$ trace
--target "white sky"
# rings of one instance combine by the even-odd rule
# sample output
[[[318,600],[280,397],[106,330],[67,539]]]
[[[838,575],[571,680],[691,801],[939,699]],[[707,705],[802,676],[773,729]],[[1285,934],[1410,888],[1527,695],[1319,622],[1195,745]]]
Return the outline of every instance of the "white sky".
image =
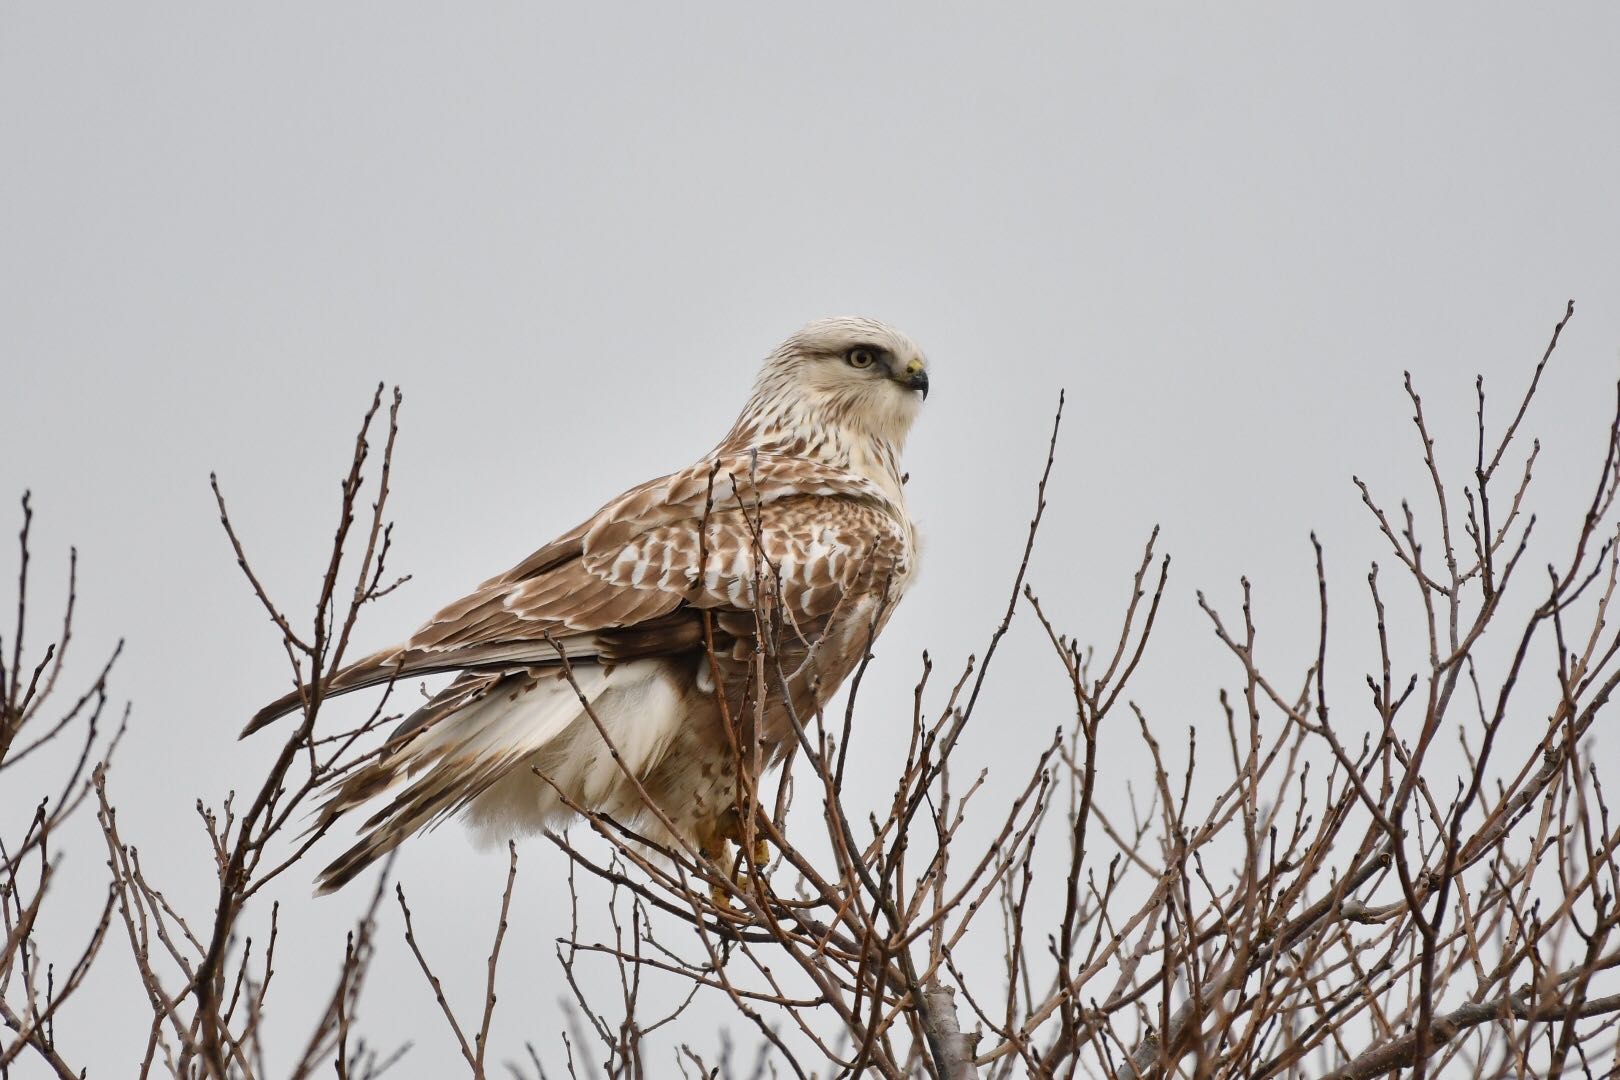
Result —
[[[416,577],[363,623],[361,647],[385,645],[468,585],[503,569],[628,485],[694,460],[735,415],[758,359],[801,322],[828,313],[868,313],[899,325],[930,352],[934,390],[906,457],[927,548],[922,578],[886,633],[866,699],[874,791],[886,781],[881,751],[904,724],[923,647],[950,673],[987,637],[1004,605],[1059,387],[1071,403],[1032,583],[1068,631],[1107,645],[1147,530],[1157,521],[1175,561],[1164,623],[1134,692],[1167,733],[1218,720],[1213,693],[1236,678],[1194,606],[1196,587],[1230,608],[1247,573],[1279,664],[1299,664],[1315,624],[1308,530],[1324,538],[1347,633],[1365,633],[1365,563],[1383,555],[1348,478],[1357,472],[1391,495],[1425,493],[1400,372],[1413,371],[1459,483],[1471,458],[1472,376],[1483,371],[1502,417],[1570,296],[1578,309],[1528,427],[1545,445],[1537,508],[1555,518],[1586,493],[1620,367],[1620,14],[1611,6],[1356,5],[1331,16],[1304,6],[815,7],[364,4],[9,4],[0,10],[0,497],[34,490],[41,642],[69,543],[81,554],[79,671],[126,636],[115,690],[134,701],[134,727],[113,773],[122,826],[173,897],[201,915],[210,873],[193,802],[256,786],[273,742],[234,740],[246,715],[285,687],[284,661],[217,528],[206,476],[218,470],[255,563],[277,595],[299,611],[313,598],[355,423],[378,380],[401,384],[407,399],[395,481],[396,566]],[[451,827],[408,845],[399,866],[428,949],[467,1008],[476,1000],[505,859],[473,851]],[[560,855],[535,842],[525,851],[493,1057],[514,1057],[557,1031]],[[1066,712],[1065,682],[1025,612],[965,752],[989,764],[1004,799]],[[125,1076],[143,1048],[146,1010],[112,942],[104,976],[58,1027],[93,1076]],[[301,1035],[305,998],[327,989],[362,889],[315,905],[292,880],[284,928],[305,950],[282,969],[276,1016]],[[382,1043],[417,1038],[407,1075],[431,1075],[458,1060],[426,988],[399,954],[379,967],[363,1020]],[[104,870],[90,834],[69,854],[56,930],[100,900]],[[718,1006],[687,1016],[679,1038],[711,1047]],[[0,814],[38,798],[8,774]]]

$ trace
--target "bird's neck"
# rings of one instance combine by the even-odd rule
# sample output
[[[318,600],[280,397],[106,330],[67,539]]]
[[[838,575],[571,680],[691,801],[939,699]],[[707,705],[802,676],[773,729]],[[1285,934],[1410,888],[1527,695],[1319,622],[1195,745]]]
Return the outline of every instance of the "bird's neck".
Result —
[[[869,432],[834,415],[820,415],[816,412],[795,411],[790,413],[752,406],[745,411],[719,449],[726,452],[756,451],[760,453],[807,459],[853,473],[871,482],[901,511],[905,504],[900,458],[905,432]]]

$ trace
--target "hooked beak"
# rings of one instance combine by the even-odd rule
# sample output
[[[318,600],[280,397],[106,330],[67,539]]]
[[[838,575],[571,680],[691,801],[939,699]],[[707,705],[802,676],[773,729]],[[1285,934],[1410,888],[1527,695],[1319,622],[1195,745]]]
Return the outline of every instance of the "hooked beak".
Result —
[[[897,374],[896,378],[903,386],[920,392],[924,400],[928,397],[930,382],[922,360],[914,359],[907,364],[903,371]]]

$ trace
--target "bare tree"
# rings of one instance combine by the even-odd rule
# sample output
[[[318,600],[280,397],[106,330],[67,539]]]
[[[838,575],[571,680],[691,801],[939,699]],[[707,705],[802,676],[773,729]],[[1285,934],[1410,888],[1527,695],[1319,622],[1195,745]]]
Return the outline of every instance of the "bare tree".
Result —
[[[815,789],[833,865],[816,866],[782,833],[784,794],[749,793],[753,827],[795,882],[791,897],[772,889],[750,859],[733,868],[645,855],[645,844],[617,824],[579,809],[641,874],[627,874],[556,838],[578,865],[691,924],[700,948],[694,956],[632,954],[613,942],[582,946],[622,964],[675,973],[727,997],[795,1075],[975,1076],[1378,1076],[1410,1067],[1414,1075],[1558,1075],[1614,1059],[1620,1005],[1615,897],[1620,878],[1600,767],[1586,755],[1588,732],[1620,681],[1620,639],[1606,618],[1617,575],[1615,501],[1620,465],[1614,426],[1582,522],[1539,586],[1525,569],[1534,523],[1523,511],[1539,446],[1510,455],[1571,305],[1504,429],[1491,435],[1479,384],[1473,474],[1459,486],[1441,476],[1420,397],[1407,381],[1439,535],[1425,535],[1405,502],[1396,523],[1364,484],[1361,498],[1393,553],[1429,650],[1405,664],[1390,648],[1387,599],[1375,565],[1367,578],[1380,659],[1361,702],[1330,709],[1327,560],[1313,536],[1320,610],[1314,663],[1290,677],[1261,668],[1248,581],[1236,621],[1199,596],[1214,631],[1238,665],[1240,692],[1220,697],[1224,735],[1213,766],[1200,760],[1194,726],[1181,776],[1165,767],[1161,730],[1125,696],[1153,631],[1170,568],[1149,537],[1111,647],[1097,654],[1060,632],[1024,579],[1044,506],[1050,454],[1006,613],[979,662],[962,671],[935,712],[924,711],[929,667],[919,683],[909,753],[889,799],[875,810],[843,789],[860,676],[842,718],[801,717],[796,781]],[[951,759],[1021,596],[1042,624],[1074,697],[1068,728],[1035,758],[1026,784],[996,815],[992,842],[970,852],[955,842],[985,774],[953,789]],[[1154,784],[1138,806],[1104,808],[1094,800],[1101,729],[1121,722],[1137,730]],[[991,901],[1002,916],[1004,971],[960,971],[953,951]],[[1062,897],[1057,925],[1030,925],[1031,895],[1058,888]],[[1057,830],[1067,843],[1066,866],[1035,858],[1038,841]],[[1194,770],[1219,777],[1214,798],[1195,799]],[[1533,649],[1553,645],[1553,670],[1535,678]],[[1538,735],[1503,755],[1508,723]],[[1460,776],[1445,770],[1447,738],[1470,765]],[[609,1072],[634,1076],[626,1055],[608,1044]],[[785,1017],[801,1037],[793,1051],[773,1023]],[[1520,620],[1503,614],[1520,594],[1531,602]],[[781,969],[788,958],[805,990],[791,989]]]
[[[1329,613],[1330,555],[1312,536],[1317,608],[1311,660],[1292,672],[1262,660],[1262,620],[1245,579],[1237,611],[1197,598],[1234,672],[1209,723],[1171,730],[1131,698],[1171,579],[1156,533],[1146,538],[1113,630],[1095,650],[1063,631],[1028,579],[1057,453],[1062,401],[1005,610],[980,655],[943,682],[926,656],[915,688],[907,749],[882,793],[845,785],[860,749],[862,664],[839,711],[792,717],[796,748],[777,780],[763,777],[759,721],[719,699],[736,757],[741,838],[735,858],[656,845],[624,823],[577,805],[583,828],[552,836],[577,912],[558,937],[554,960],[574,1001],[563,1033],[531,1032],[529,1060],[509,1072],[579,1076],[1189,1077],[1620,1076],[1620,859],[1605,792],[1617,768],[1592,750],[1594,728],[1620,682],[1620,636],[1608,614],[1620,572],[1620,396],[1582,518],[1551,538],[1527,509],[1540,445],[1520,435],[1571,306],[1502,426],[1477,387],[1471,470],[1452,478],[1439,465],[1423,400],[1407,380],[1428,509],[1389,503],[1357,480],[1369,521],[1394,561],[1366,573],[1365,619]],[[50,1015],[79,982],[43,980],[28,931],[48,884],[52,824],[93,791],[112,872],[107,914],[73,973],[93,960],[109,922],[122,927],[152,1017],[141,1075],[265,1077],[265,1002],[277,964],[315,962],[279,941],[278,909],[259,900],[265,884],[293,870],[332,822],[295,838],[289,829],[330,785],[385,748],[388,695],[358,725],[327,724],[321,698],[368,603],[389,591],[386,505],[400,400],[395,392],[374,461],[385,396],[377,390],[344,480],[331,555],[307,624],[295,620],[265,592],[215,485],[224,528],[246,579],[280,635],[294,681],[312,689],[250,801],[198,809],[218,868],[218,899],[208,912],[173,908],[120,830],[105,764],[84,784],[107,677],[39,737],[86,725],[85,750],[64,791],[4,852],[7,944],[0,960],[6,1060],[33,1051],[64,1076],[77,1075],[50,1035]],[[432,945],[396,886],[402,933],[378,933],[390,876],[385,868],[335,970],[333,990],[312,1031],[274,1037],[298,1075],[378,1076],[399,1059],[354,1034],[367,967],[379,946],[408,949],[470,1076],[489,1076],[501,961],[519,863],[514,845],[502,896],[490,899],[491,941],[482,1001],[453,1002],[432,967]],[[1009,627],[1020,613],[1041,625],[1073,705],[1012,787],[996,788],[960,753]],[[27,757],[13,742],[50,694],[61,649],[22,675],[22,602],[6,684],[0,770]],[[1098,798],[1100,757],[1129,741],[1150,784],[1124,802]],[[783,684],[781,614],[761,608],[753,691]],[[577,918],[582,888],[605,889],[612,934],[591,935]],[[1360,633],[1376,658],[1354,697],[1339,682]],[[1000,966],[970,962],[966,941],[999,938]],[[586,965],[617,977],[613,1001],[593,1000]],[[716,1013],[752,1032],[745,1048],[714,1032]],[[680,990],[648,1000],[651,981]]]

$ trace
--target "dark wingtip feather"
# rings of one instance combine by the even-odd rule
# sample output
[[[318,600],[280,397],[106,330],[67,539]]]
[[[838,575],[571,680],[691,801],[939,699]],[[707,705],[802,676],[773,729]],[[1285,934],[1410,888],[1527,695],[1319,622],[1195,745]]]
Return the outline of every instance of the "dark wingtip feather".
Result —
[[[397,667],[384,667],[384,662],[396,658],[398,650],[385,650],[373,654],[343,668],[326,681],[323,696],[330,697],[389,681],[401,673]],[[239,739],[248,737],[283,716],[303,707],[309,686],[301,686],[257,711],[239,734]]]
[[[256,712],[239,734],[238,739],[245,739],[281,717],[299,707],[302,701],[301,692],[296,691],[280,698]]]

